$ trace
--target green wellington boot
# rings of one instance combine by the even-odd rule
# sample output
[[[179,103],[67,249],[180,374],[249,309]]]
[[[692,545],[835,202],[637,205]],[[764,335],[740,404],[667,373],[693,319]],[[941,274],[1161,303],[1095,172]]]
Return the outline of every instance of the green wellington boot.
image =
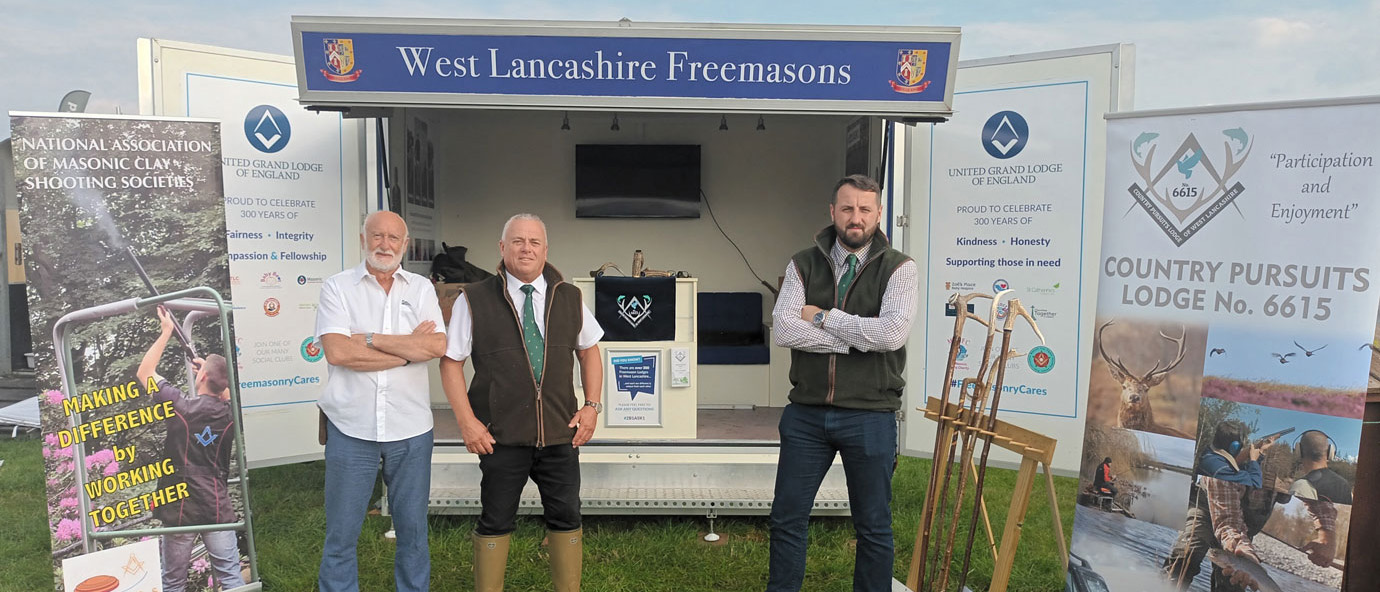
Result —
[[[579,592],[581,584],[583,535],[581,528],[570,531],[547,531],[550,556],[550,569],[555,592]]]
[[[474,576],[476,592],[502,592],[511,536],[511,533],[497,536],[483,536],[476,534],[472,534],[474,553]]]

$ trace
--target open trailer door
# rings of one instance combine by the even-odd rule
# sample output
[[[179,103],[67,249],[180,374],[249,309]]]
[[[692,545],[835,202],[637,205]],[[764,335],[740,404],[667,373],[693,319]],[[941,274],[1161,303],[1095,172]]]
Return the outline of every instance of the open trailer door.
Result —
[[[377,203],[374,133],[368,120],[344,119],[339,113],[306,111],[297,101],[296,74],[292,57],[152,39],[138,40],[141,114],[220,119],[232,294],[225,295],[234,303],[233,319],[247,458],[251,468],[321,458],[324,451],[317,441],[317,396],[327,377],[324,355],[314,338],[315,312],[321,280],[360,261],[355,237],[367,203]]]
[[[954,117],[943,125],[921,124],[895,134],[902,196],[890,222],[900,228],[900,245],[919,262],[919,305],[908,347],[907,400],[901,434],[905,455],[932,457],[936,425],[917,410],[928,396],[944,396],[943,381],[955,319],[945,307],[949,294],[1009,289],[1035,317],[1047,340],[1042,346],[1023,322],[1016,327],[1011,345],[1024,355],[1009,360],[1000,405],[1001,419],[1058,439],[1053,469],[1069,476],[1078,472],[1086,409],[1093,316],[1103,203],[1106,113],[1130,109],[1133,93],[1133,47],[1125,44],[960,62],[955,90]],[[986,336],[980,324],[968,323],[960,344],[954,380],[976,375]],[[992,458],[1000,466],[1014,466],[1020,459],[998,448]],[[978,314],[989,315],[987,301],[979,301]]]

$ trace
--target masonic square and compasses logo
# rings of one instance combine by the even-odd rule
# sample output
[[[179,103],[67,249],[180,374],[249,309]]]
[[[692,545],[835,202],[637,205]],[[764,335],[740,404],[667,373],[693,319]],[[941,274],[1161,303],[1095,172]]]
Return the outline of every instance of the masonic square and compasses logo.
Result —
[[[1156,169],[1155,160],[1156,151],[1161,146],[1158,133],[1142,132],[1131,144],[1131,154],[1135,169],[1145,186],[1134,182],[1128,190],[1137,204],[1144,208],[1156,224],[1177,246],[1181,246],[1229,205],[1241,212],[1234,201],[1246,188],[1239,182],[1232,183],[1248,156],[1253,145],[1253,138],[1239,127],[1222,131],[1222,152],[1213,152],[1224,156],[1220,171],[1194,133],[1189,133],[1169,158]]]
[[[648,295],[635,296],[619,295],[616,300],[619,310],[619,316],[635,328],[651,316],[652,297]]]

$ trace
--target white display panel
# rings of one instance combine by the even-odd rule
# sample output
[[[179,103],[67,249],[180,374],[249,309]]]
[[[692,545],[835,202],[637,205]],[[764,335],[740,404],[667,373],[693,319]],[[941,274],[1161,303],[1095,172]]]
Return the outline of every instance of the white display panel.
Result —
[[[1128,107],[1131,47],[1120,45],[961,63],[955,97],[955,118],[943,124],[915,126],[904,138],[905,196],[903,248],[923,265],[919,307],[908,348],[906,421],[901,435],[907,455],[931,456],[935,424],[916,411],[926,396],[940,396],[954,318],[946,315],[945,305],[951,293],[986,292],[1005,287],[1032,312],[1046,338],[1045,348],[1031,353],[1040,344],[1024,321],[1018,321],[1011,346],[1023,354],[1009,362],[1001,402],[1001,419],[1059,439],[1053,469],[1066,475],[1077,472],[1083,426],[1092,302],[1096,292],[1095,258],[1101,235],[1105,133],[1104,114]],[[987,334],[979,324],[969,322],[964,333],[966,354],[960,361],[954,380],[975,376]],[[997,450],[992,458],[999,464],[1016,462],[1016,456]],[[976,313],[986,317],[989,301],[976,301]]]

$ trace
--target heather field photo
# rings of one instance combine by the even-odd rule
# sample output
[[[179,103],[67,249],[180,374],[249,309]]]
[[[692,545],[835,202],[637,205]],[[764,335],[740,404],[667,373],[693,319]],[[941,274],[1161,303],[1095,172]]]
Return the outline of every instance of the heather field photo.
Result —
[[[1341,417],[1358,418],[1362,416],[1365,404],[1365,390],[1352,391],[1284,384],[1272,381],[1259,382],[1210,376],[1205,376],[1202,382],[1202,396],[1281,409],[1319,413]]]
[[[1309,334],[1285,335],[1261,332],[1246,326],[1214,325],[1209,332],[1207,340],[1208,355],[1204,363],[1203,396],[1268,407],[1358,419],[1362,417],[1368,378],[1367,371],[1372,355],[1370,330],[1362,328],[1353,334]]]

